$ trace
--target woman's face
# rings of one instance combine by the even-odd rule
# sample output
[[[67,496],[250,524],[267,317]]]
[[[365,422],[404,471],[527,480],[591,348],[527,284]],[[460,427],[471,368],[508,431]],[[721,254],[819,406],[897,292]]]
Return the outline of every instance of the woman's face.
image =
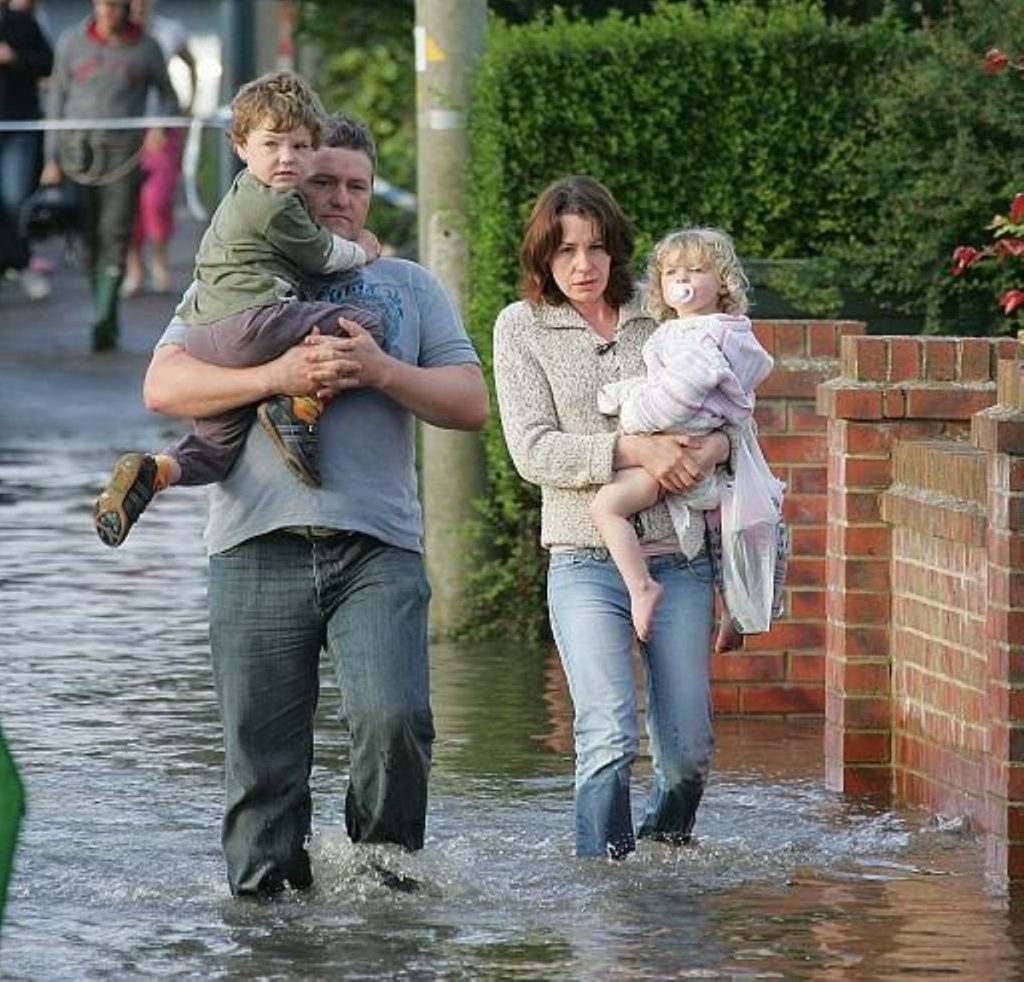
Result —
[[[574,305],[589,304],[602,301],[609,282],[611,258],[606,249],[599,229],[593,219],[582,215],[566,214],[560,217],[562,238],[551,260],[551,272],[556,284],[568,301]]]

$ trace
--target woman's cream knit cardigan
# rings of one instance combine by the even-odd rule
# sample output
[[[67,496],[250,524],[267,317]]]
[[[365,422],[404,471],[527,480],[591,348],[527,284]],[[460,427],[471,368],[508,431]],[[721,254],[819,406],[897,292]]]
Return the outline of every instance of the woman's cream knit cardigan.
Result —
[[[499,315],[494,328],[494,372],[501,419],[506,443],[516,468],[524,479],[542,487],[541,543],[546,547],[596,547],[604,544],[590,516],[590,503],[599,486],[612,478],[617,421],[598,412],[597,392],[606,383],[645,373],[641,347],[657,327],[635,302],[622,306],[612,344],[605,342],[571,305],[535,305],[520,301],[507,306]],[[640,515],[645,543],[672,538],[674,531],[666,505],[661,501]],[[679,549],[690,559],[700,551],[704,541],[705,524],[702,513],[696,511]]]

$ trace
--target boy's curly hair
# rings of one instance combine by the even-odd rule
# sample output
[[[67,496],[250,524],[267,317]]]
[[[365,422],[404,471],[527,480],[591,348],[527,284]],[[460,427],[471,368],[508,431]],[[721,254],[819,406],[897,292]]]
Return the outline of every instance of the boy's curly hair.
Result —
[[[302,77],[292,71],[282,70],[265,74],[243,85],[236,94],[231,103],[231,123],[228,135],[234,145],[242,145],[253,130],[263,127],[278,132],[285,132],[305,127],[310,131],[313,147],[318,148],[323,136],[325,113],[319,98],[315,92]]]
[[[651,253],[646,270],[647,289],[646,306],[650,315],[659,322],[676,317],[676,312],[666,301],[661,288],[661,273],[668,266],[678,262],[696,266],[708,267],[717,274],[721,287],[719,311],[730,314],[743,314],[747,312],[749,283],[736,253],[732,239],[723,231],[708,227],[694,227],[670,232],[657,243]]]

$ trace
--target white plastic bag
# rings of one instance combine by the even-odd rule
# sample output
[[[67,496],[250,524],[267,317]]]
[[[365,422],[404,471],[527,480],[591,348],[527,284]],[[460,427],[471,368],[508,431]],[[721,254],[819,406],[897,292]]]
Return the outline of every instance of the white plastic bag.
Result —
[[[734,476],[724,491],[721,504],[722,566],[725,604],[737,627],[744,635],[768,631],[771,623],[776,586],[776,570],[784,484],[771,473],[757,440],[753,425],[747,424],[739,429]]]

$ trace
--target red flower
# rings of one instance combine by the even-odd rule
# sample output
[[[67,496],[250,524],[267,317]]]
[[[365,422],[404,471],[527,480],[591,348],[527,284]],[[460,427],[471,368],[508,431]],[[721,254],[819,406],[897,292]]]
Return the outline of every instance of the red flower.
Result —
[[[1000,299],[1000,303],[1006,315],[1010,315],[1019,307],[1024,306],[1024,290],[1018,289],[1013,289],[1005,293]]]
[[[995,251],[999,259],[1010,257],[1024,257],[1024,239],[1020,238],[1005,238],[999,240],[995,246]]]
[[[1009,63],[1009,57],[998,48],[992,48],[985,54],[984,63],[985,71],[994,74],[1001,72]]]
[[[953,251],[954,269],[951,271],[953,276],[957,276],[961,275],[978,261],[982,256],[982,252],[974,247],[968,246],[959,246]]]
[[[1019,192],[1014,197],[1011,203],[1010,210],[1010,221],[1015,224],[1021,223],[1024,218],[1024,192]]]

